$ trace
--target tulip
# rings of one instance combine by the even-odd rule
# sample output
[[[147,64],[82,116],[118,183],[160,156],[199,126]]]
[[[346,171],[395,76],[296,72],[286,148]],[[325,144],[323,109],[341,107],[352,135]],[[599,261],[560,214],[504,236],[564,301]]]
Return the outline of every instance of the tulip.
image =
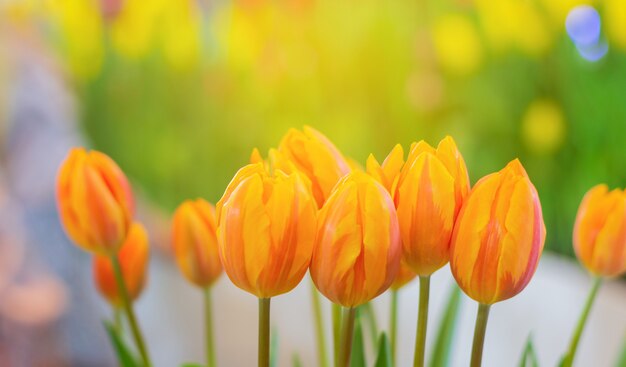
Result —
[[[574,249],[579,260],[595,278],[571,341],[563,363],[564,367],[572,367],[580,338],[603,279],[623,275],[626,271],[626,191],[618,189],[610,191],[606,185],[601,184],[594,187],[587,192],[580,205],[575,223],[573,237]]]
[[[194,201],[187,200],[178,207],[173,216],[172,233],[172,244],[174,256],[179,269],[187,280],[199,287],[204,288],[210,287],[219,277],[222,271],[217,244],[215,210],[213,206],[203,199],[198,199]]]
[[[117,257],[121,266],[122,274],[128,293],[130,300],[133,301],[138,298],[144,288],[147,274],[147,266],[149,258],[149,249],[147,233],[142,225],[138,223],[134,223],[131,228],[127,238],[118,252]],[[117,308],[122,307],[122,298],[118,289],[115,278],[113,265],[109,256],[97,255],[93,257],[93,274],[96,286],[103,297],[113,306]]]
[[[471,366],[479,366],[482,358],[482,349],[489,309],[491,304],[513,297],[524,289],[535,272],[544,244],[546,234],[538,194],[520,162],[516,159],[499,172],[488,175],[480,180],[471,191],[462,207],[453,233],[450,262],[452,273],[460,287],[469,296],[480,303],[475,332]]]
[[[293,172],[289,174],[279,170],[269,170],[261,163],[247,165],[239,170],[227,188],[224,195],[217,205],[218,215],[218,244],[220,257],[226,274],[236,286],[258,297],[260,315],[259,366],[267,366],[269,362],[269,302],[271,297],[285,293],[293,289],[302,279],[310,263],[315,238],[316,218],[316,204],[299,172]]]
[[[297,169],[303,173],[311,182],[313,195],[318,206],[321,207],[327,199],[336,183],[345,175],[351,171],[349,162],[331,142],[328,138],[318,131],[306,125],[302,131],[294,129],[290,129],[280,143],[278,151],[293,163]]]
[[[340,362],[342,366],[348,366],[349,359],[355,307],[371,300],[389,288],[396,276],[400,263],[401,252],[399,226],[393,202],[387,190],[374,179],[362,172],[354,171],[343,178],[337,185],[319,213],[316,242],[310,269],[312,278],[319,291],[332,301],[347,308],[342,333],[342,347]]]
[[[57,181],[57,202],[60,219],[67,234],[78,246],[90,252],[102,255],[111,255],[116,253],[124,242],[131,227],[134,208],[134,203],[129,184],[125,176],[116,163],[104,154],[96,151],[87,152],[84,148],[73,148],[61,166]]]

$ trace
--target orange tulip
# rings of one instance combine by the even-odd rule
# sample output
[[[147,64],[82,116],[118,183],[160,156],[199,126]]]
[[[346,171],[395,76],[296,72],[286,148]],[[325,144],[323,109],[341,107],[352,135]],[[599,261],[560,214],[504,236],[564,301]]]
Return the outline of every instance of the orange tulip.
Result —
[[[57,181],[57,202],[60,218],[67,234],[77,245],[88,251],[103,255],[116,253],[126,238],[131,226],[134,207],[133,199],[128,181],[123,173],[113,160],[104,154],[96,151],[87,152],[82,148],[73,148],[61,166]]]
[[[296,168],[304,174],[311,182],[313,195],[317,203],[318,207],[321,207],[330,194],[333,188],[340,178],[350,172],[350,165],[337,148],[332,144],[328,138],[318,131],[310,127],[305,126],[302,131],[294,129],[290,129],[280,143],[278,150],[282,154],[294,164]]]
[[[224,195],[217,205],[218,215],[218,244],[220,256],[225,271],[233,283],[240,288],[261,298],[269,298],[290,291],[301,281],[309,265],[315,238],[316,218],[316,205],[300,173],[294,172],[289,174],[279,170],[268,171],[261,162],[248,165],[239,170],[227,188]]]
[[[581,203],[576,220],[573,238],[575,251],[582,264],[594,275],[605,277],[614,277],[626,273],[626,192],[618,189],[609,192],[607,185],[597,185],[587,192]]]
[[[401,259],[398,272],[390,288],[393,290],[398,290],[403,287],[414,279],[418,275]]]
[[[454,230],[452,242],[450,263],[452,272],[457,282],[467,295],[482,304],[489,305],[513,297],[524,289],[535,272],[544,244],[546,234],[538,194],[520,162],[516,159],[500,171],[483,177],[471,191],[462,208]]]
[[[343,178],[337,185],[319,213],[316,242],[310,269],[312,278],[318,290],[333,302],[348,307],[355,307],[376,297],[389,288],[396,276],[400,263],[401,252],[399,227],[395,209],[391,197],[385,188],[365,173],[354,171]]]
[[[448,262],[450,255],[450,241],[454,225],[464,199],[469,191],[469,180],[465,163],[452,138],[447,136],[439,144],[436,150],[423,141],[413,144],[406,162],[399,173],[397,173],[401,158],[395,149],[383,166],[383,173],[385,169],[391,173],[385,174],[387,183],[393,183],[393,194],[401,230],[404,259],[409,267],[420,276],[429,276]],[[393,175],[397,176],[394,180]]]
[[[172,227],[172,242],[174,257],[179,268],[185,277],[192,283],[203,288],[209,287],[218,279],[222,272],[217,242],[216,229],[215,209],[211,204],[201,198],[194,201],[188,200],[181,204],[174,213]]]
[[[124,281],[131,301],[136,299],[140,294],[144,287],[146,279],[147,265],[149,258],[149,251],[148,238],[144,227],[138,223],[134,223],[132,226],[127,238],[117,254],[120,264]],[[101,255],[96,255],[93,259],[93,275],[97,288],[102,295],[108,302],[117,307],[122,307],[122,299],[118,291],[113,265],[109,256]]]

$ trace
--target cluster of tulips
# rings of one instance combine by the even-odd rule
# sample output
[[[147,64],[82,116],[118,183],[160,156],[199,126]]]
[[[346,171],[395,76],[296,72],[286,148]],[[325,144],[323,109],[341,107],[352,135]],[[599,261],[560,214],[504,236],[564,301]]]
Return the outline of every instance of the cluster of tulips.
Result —
[[[327,365],[317,290],[333,303],[334,362],[337,367],[349,367],[356,309],[391,288],[394,293],[415,277],[419,277],[420,292],[414,366],[424,366],[430,276],[449,262],[451,271],[461,290],[479,303],[470,366],[480,366],[489,310],[492,304],[511,298],[523,290],[534,275],[543,249],[546,233],[538,194],[521,163],[514,159],[501,170],[483,177],[471,189],[465,163],[452,137],[445,137],[435,149],[423,141],[411,145],[407,158],[398,144],[381,164],[371,155],[364,170],[344,156],[323,134],[307,126],[302,131],[291,129],[276,148],[270,150],[265,160],[255,148],[248,164],[237,172],[215,207],[202,199],[182,203],[172,218],[172,243],[175,260],[185,278],[205,291],[207,308],[207,365],[216,366],[210,318],[211,286],[224,270],[234,285],[259,298],[259,366],[269,366],[270,299],[295,288],[308,270],[314,283],[313,300],[316,313],[320,365]],[[118,312],[125,314],[141,360],[137,365],[151,366],[150,358],[131,304],[143,287],[148,257],[146,230],[133,220],[134,206],[129,183],[118,166],[103,153],[74,148],[62,165],[58,176],[57,199],[61,219],[68,236],[82,248],[94,254],[94,275],[99,290]],[[574,232],[575,253],[597,279],[616,276],[626,272],[626,194],[620,190],[610,191],[602,184],[589,191],[581,204]],[[596,281],[563,363],[571,367],[582,329],[599,286],[601,281]],[[121,330],[119,319],[111,330]],[[394,355],[394,330],[390,355]]]

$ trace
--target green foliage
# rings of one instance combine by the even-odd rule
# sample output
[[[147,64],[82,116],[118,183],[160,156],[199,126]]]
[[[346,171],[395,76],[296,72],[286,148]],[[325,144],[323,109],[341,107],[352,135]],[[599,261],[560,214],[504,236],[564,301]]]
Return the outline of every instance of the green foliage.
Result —
[[[392,367],[392,359],[389,342],[387,335],[383,331],[379,338],[378,345],[378,349],[376,361],[374,367]]]
[[[294,353],[292,357],[292,367],[303,367],[303,365],[300,356],[296,353]]]
[[[143,365],[139,363],[137,358],[133,357],[131,350],[126,344],[122,336],[112,323],[108,321],[103,321],[104,325],[114,350],[119,364],[122,367],[140,367]]]
[[[625,338],[621,353],[615,365],[615,367],[626,367],[626,338]]]
[[[519,367],[539,367],[539,364],[535,350],[535,349],[531,334],[529,336],[520,359]]]
[[[449,365],[450,356],[452,349],[453,338],[456,327],[460,304],[460,297],[461,293],[460,289],[456,284],[452,284],[449,294],[444,313],[439,324],[436,341],[431,355],[430,364],[431,367],[444,367]]]
[[[350,362],[350,367],[366,367],[365,347],[363,338],[362,319],[362,314],[361,309],[358,309],[356,319],[355,319],[353,340],[352,347]]]

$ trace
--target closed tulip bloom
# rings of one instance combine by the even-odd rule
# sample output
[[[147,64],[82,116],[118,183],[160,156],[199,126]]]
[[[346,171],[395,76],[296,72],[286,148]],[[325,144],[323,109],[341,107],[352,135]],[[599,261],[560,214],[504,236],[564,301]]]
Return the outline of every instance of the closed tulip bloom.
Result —
[[[120,262],[123,278],[131,301],[139,297],[144,287],[147,276],[147,266],[149,258],[149,251],[148,238],[144,227],[138,223],[134,223],[132,226],[127,238],[120,249],[117,255]],[[122,299],[117,286],[114,273],[114,269],[109,256],[97,255],[93,259],[93,275],[97,288],[104,298],[111,304],[116,307],[122,307]]]
[[[313,195],[318,206],[321,207],[330,194],[336,183],[345,175],[350,172],[350,164],[328,138],[318,131],[310,127],[305,126],[302,131],[294,129],[290,129],[280,143],[278,151],[293,163],[297,169],[303,173],[311,182]]]
[[[393,202],[387,190],[371,177],[359,171],[355,171],[344,177],[339,183],[319,213],[316,244],[310,269],[312,278],[318,290],[333,302],[346,307],[355,307],[371,300],[389,288],[396,276],[400,263],[401,252],[399,226]]]
[[[468,296],[482,304],[489,305],[513,297],[525,288],[536,270],[544,245],[546,233],[542,215],[542,211],[537,192],[520,162],[516,159],[500,171],[483,177],[471,191],[462,208],[454,230],[451,251],[451,270],[458,284]]]
[[[125,176],[116,163],[104,154],[96,151],[87,152],[84,148],[73,148],[61,166],[57,180],[57,205],[62,224],[69,237],[79,246],[88,251],[103,255],[116,253],[126,238],[131,226],[134,207],[130,186]]]
[[[372,154],[369,156],[366,163],[366,171],[379,182],[393,195],[393,186],[404,165],[404,152],[401,145],[397,144],[392,150],[383,162],[381,166]]]
[[[290,291],[301,281],[310,263],[315,236],[316,220],[316,204],[299,172],[295,172],[288,174],[280,170],[268,171],[261,162],[246,166],[239,170],[227,188],[225,194],[217,205],[221,213],[218,217],[218,240],[220,257],[225,271],[233,283],[240,288],[261,298],[269,298]]]
[[[211,204],[201,198],[194,201],[188,200],[181,204],[174,213],[172,225],[172,244],[174,257],[180,270],[187,280],[196,285],[203,288],[209,287],[218,279],[222,272],[222,268],[219,256],[216,233],[217,226],[215,216],[215,209]]]
[[[609,191],[607,185],[598,185],[589,190],[583,199],[579,208],[574,229],[573,239],[575,252],[582,264],[594,275],[604,277],[614,277],[626,273],[626,192],[618,189]]]
[[[455,222],[464,199],[469,191],[469,180],[465,163],[452,138],[447,137],[441,141],[436,150],[423,141],[413,144],[407,160],[394,184],[393,194],[401,230],[404,258],[408,266],[420,276],[429,276],[448,262],[450,257],[450,241]]]

